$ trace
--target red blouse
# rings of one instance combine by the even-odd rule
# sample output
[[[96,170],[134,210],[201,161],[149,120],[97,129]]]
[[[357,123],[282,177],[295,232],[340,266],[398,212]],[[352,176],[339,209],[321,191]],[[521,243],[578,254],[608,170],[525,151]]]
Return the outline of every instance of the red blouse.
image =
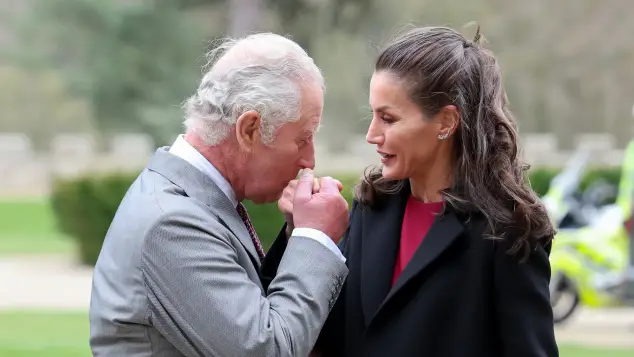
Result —
[[[437,214],[441,212],[443,206],[443,202],[438,202],[424,203],[415,199],[413,196],[409,196],[406,206],[401,231],[399,250],[394,269],[392,285],[396,282],[401,273],[420,245],[434,221]]]

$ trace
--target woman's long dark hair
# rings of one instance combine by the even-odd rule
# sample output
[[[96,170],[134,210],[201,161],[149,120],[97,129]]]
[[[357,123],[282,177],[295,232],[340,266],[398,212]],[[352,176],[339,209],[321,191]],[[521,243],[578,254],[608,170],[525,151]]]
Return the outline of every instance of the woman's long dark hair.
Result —
[[[504,239],[506,233],[512,233],[513,242],[509,253],[514,254],[522,250],[526,258],[535,242],[542,240],[550,240],[555,232],[545,208],[526,180],[527,165],[522,162],[519,156],[516,122],[508,107],[508,101],[502,84],[501,73],[496,59],[492,53],[479,44],[480,36],[479,26],[473,41],[469,41],[456,31],[443,27],[426,27],[413,29],[397,38],[381,51],[375,64],[375,72],[387,71],[401,78],[408,86],[410,98],[431,118],[447,105],[456,105],[460,114],[460,125],[454,136],[454,154],[456,158],[453,175],[453,186],[443,192],[444,201],[458,213],[469,213],[477,212],[484,216],[488,224],[487,235],[495,239]],[[383,178],[380,168],[374,168],[366,173],[356,192],[356,198],[360,203],[371,206],[386,195],[400,191],[406,181],[390,181]]]

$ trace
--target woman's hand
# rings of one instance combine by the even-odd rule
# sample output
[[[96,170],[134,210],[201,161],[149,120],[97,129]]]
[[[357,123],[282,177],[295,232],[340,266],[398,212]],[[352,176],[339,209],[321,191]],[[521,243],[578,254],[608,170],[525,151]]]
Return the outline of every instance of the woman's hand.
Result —
[[[291,233],[294,228],[293,221],[293,199],[296,187],[298,180],[291,180],[287,186],[284,190],[281,197],[278,202],[278,209],[284,214],[285,220],[287,224],[286,231],[286,235],[287,239],[290,238]]]

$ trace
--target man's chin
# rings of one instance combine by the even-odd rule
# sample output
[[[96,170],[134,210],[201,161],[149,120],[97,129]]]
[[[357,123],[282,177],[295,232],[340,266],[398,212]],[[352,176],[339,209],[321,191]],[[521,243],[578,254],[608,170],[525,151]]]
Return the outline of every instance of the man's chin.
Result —
[[[265,196],[264,195],[250,199],[253,203],[258,204],[266,204],[275,203],[281,198],[283,191],[274,194],[272,194]]]

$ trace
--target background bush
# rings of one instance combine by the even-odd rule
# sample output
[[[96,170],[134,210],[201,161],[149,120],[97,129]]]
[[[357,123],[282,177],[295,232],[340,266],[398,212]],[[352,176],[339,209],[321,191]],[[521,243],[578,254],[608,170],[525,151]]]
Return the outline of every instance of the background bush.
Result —
[[[58,180],[54,183],[51,198],[51,203],[58,227],[63,232],[76,241],[81,262],[93,266],[99,254],[102,244],[111,221],[121,201],[127,190],[136,177],[136,175],[121,173],[107,175],[88,176],[70,180]]]
[[[72,237],[77,243],[81,261],[89,265],[94,265],[99,254],[106,233],[119,204],[127,190],[138,174],[139,173],[116,173],[103,175],[87,176],[74,179],[57,180],[54,184],[51,202],[59,229],[64,233]],[[276,204],[255,205],[250,202],[245,202],[251,218],[265,249],[269,247],[277,235],[283,223],[283,218]],[[557,174],[558,170],[546,168],[537,168],[530,171],[530,179],[533,189],[540,195],[545,194],[553,177]],[[614,185],[618,185],[621,173],[618,168],[593,169],[588,171],[581,184],[582,189],[597,179],[602,179]],[[343,193],[347,200],[351,203],[353,187],[359,182],[359,175],[351,175],[332,175],[344,183],[344,189]]]

